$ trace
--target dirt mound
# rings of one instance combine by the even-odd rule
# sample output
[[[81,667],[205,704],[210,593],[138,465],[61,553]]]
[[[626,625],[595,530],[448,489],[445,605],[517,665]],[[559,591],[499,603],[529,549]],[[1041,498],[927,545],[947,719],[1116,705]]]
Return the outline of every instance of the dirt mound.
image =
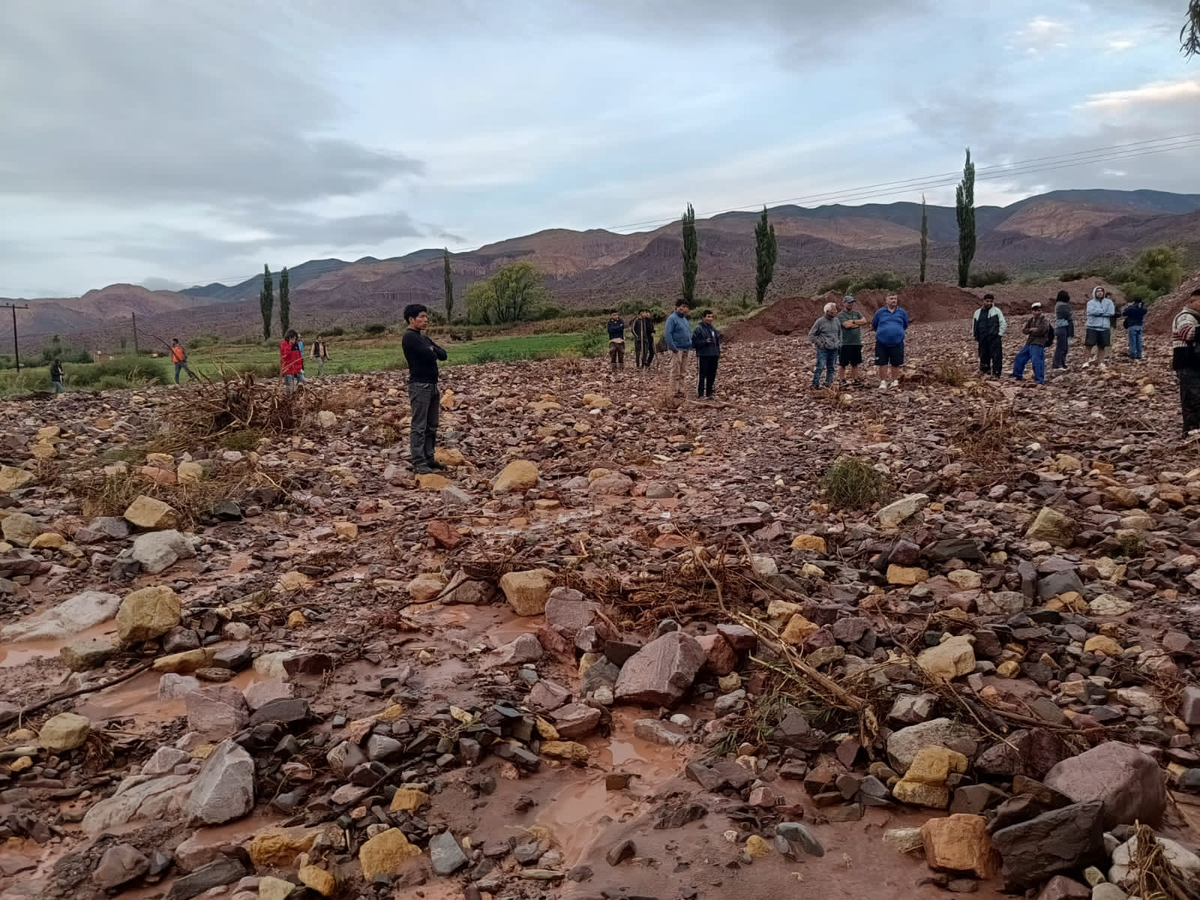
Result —
[[[1200,288],[1200,271],[1196,271],[1187,278],[1175,292],[1164,296],[1153,303],[1146,317],[1145,328],[1147,332],[1157,334],[1170,334],[1173,319],[1182,309],[1193,291]]]
[[[984,293],[992,293],[1001,309],[1009,316],[1027,316],[1034,300],[1042,302],[1047,312],[1052,312],[1059,290],[1066,290],[1070,296],[1072,306],[1077,315],[1081,315],[1092,289],[1098,285],[1102,285],[1111,292],[1118,307],[1124,304],[1125,296],[1120,289],[1098,278],[1089,278],[1070,282],[1049,281],[1032,284],[1004,284],[991,286],[975,291],[981,298]]]
[[[789,297],[777,301],[749,319],[731,326],[724,334],[725,341],[747,343],[769,340],[773,337],[806,332],[816,318],[821,315],[825,303],[831,301],[840,302],[842,294],[830,292],[813,298]],[[978,296],[950,285],[927,283],[908,286],[899,290],[900,304],[908,313],[913,322],[936,322],[960,320],[970,316],[979,303]],[[869,318],[884,304],[890,291],[878,290],[864,290],[855,294],[858,309]]]

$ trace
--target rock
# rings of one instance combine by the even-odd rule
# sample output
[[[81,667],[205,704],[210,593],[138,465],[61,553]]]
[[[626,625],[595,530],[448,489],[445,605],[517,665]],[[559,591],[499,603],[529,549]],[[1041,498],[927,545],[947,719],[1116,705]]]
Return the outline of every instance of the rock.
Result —
[[[362,845],[359,851],[359,858],[364,879],[369,882],[377,876],[390,876],[396,874],[406,861],[421,854],[420,848],[410,843],[404,834],[397,828],[391,828],[376,835]]]
[[[71,672],[81,672],[99,668],[115,657],[118,651],[118,646],[114,641],[107,639],[93,639],[88,641],[82,641],[64,646],[60,651],[60,660]]]
[[[888,566],[886,576],[889,584],[904,586],[911,586],[924,583],[929,580],[929,574],[927,570],[917,567],[908,567],[892,564]]]
[[[696,638],[705,654],[705,660],[702,671],[719,676],[724,676],[734,671],[737,664],[737,653],[721,633],[703,635]]]
[[[1043,507],[1037,514],[1027,530],[1025,536],[1028,541],[1045,541],[1057,546],[1069,547],[1074,543],[1076,528],[1074,519],[1049,507]]]
[[[184,696],[190,730],[215,739],[224,739],[245,727],[249,721],[249,711],[243,694],[235,687],[225,685],[199,689]]]
[[[536,487],[539,479],[539,472],[536,464],[527,460],[519,459],[511,462],[499,473],[492,485],[492,493],[497,496],[506,494],[523,492]]]
[[[59,550],[66,546],[67,542],[63,536],[55,532],[42,532],[28,545],[32,549],[48,549]]]
[[[173,654],[156,659],[153,665],[153,670],[160,673],[191,674],[210,665],[214,652],[211,648],[200,648]]]
[[[124,512],[123,516],[131,525],[144,530],[175,529],[179,523],[179,517],[178,512],[164,502],[140,494]]]
[[[1112,865],[1109,871],[1109,881],[1127,890],[1136,891],[1138,887],[1136,870],[1131,861],[1137,857],[1139,849],[1138,839],[1136,835],[1118,847],[1112,853]],[[1175,841],[1156,835],[1155,839],[1162,850],[1163,857],[1173,865],[1180,873],[1183,883],[1193,885],[1200,884],[1200,857],[1190,851]]]
[[[17,547],[29,547],[33,542],[44,530],[36,518],[23,513],[15,513],[0,520],[0,531],[3,535],[4,540]]]
[[[252,728],[265,723],[279,723],[287,727],[297,726],[308,722],[314,718],[308,700],[304,698],[288,697],[275,699],[267,702],[252,713],[249,718],[248,726]]]
[[[511,608],[518,616],[535,616],[544,613],[553,584],[554,572],[548,569],[539,568],[531,570],[505,573],[500,580],[500,586]]]
[[[998,863],[992,841],[987,832],[987,820],[981,816],[958,814],[942,818],[930,819],[920,830],[927,863],[932,869],[954,872],[971,872],[980,878],[990,878],[995,874]]]
[[[672,723],[656,719],[639,719],[634,721],[633,730],[634,736],[642,740],[662,746],[675,747],[688,743],[689,737],[685,731]]]
[[[116,595],[95,591],[85,591],[47,610],[0,629],[0,639],[6,642],[57,639],[81,632],[104,623],[116,616],[122,600]]]
[[[1121,656],[1123,649],[1114,639],[1103,635],[1095,635],[1087,640],[1084,645],[1084,652],[1089,653],[1096,654],[1115,659]]]
[[[973,648],[974,636],[963,635],[949,638],[939,645],[922,651],[917,657],[916,662],[928,675],[947,681],[974,671],[976,661]]]
[[[247,872],[243,863],[233,857],[223,857],[175,881],[167,895],[167,900],[189,900],[215,888],[232,883],[245,876]]]
[[[614,690],[614,697],[619,701],[655,706],[673,706],[680,701],[692,684],[705,660],[704,650],[695,639],[680,631],[672,631],[652,640],[632,656],[622,668]]]
[[[202,465],[193,461],[185,461],[180,463],[176,469],[176,476],[178,484],[198,484],[204,479],[205,471]]]
[[[186,808],[189,823],[195,825],[215,825],[238,819],[250,812],[255,803],[254,761],[244,749],[231,740],[225,740],[216,747],[204,762]]]
[[[1092,891],[1090,887],[1061,875],[1056,875],[1049,881],[1037,896],[1037,900],[1089,900],[1092,896]]]
[[[944,810],[949,804],[950,792],[946,784],[950,774],[965,774],[968,766],[966,756],[941,746],[929,745],[919,749],[911,765],[901,780],[893,787],[893,794],[900,802]]]
[[[415,812],[430,804],[430,795],[424,791],[414,788],[402,788],[397,789],[392,799],[390,807],[391,812]]]
[[[1101,617],[1117,617],[1126,615],[1133,610],[1135,604],[1111,594],[1106,593],[1098,596],[1091,601],[1088,606],[1088,611],[1091,615]]]
[[[445,831],[432,837],[429,842],[431,860],[435,873],[441,876],[448,876],[468,864],[468,860],[457,841],[451,832]]]
[[[173,773],[176,767],[191,762],[191,757],[189,753],[172,747],[160,747],[150,759],[142,765],[141,774],[151,776],[159,776]]]
[[[61,753],[76,749],[85,743],[91,731],[91,723],[86,717],[72,713],[61,713],[50,718],[43,725],[38,734],[38,741],[41,746],[52,753]]]
[[[569,700],[571,693],[568,689],[556,683],[542,678],[533,687],[529,696],[529,706],[535,710],[552,711],[561,707]]]
[[[1179,717],[1189,726],[1200,726],[1200,687],[1190,685],[1185,687],[1181,696]]]
[[[312,891],[326,897],[334,897],[337,892],[337,881],[334,873],[315,865],[310,864],[301,867],[296,875],[301,883]],[[322,415],[325,411],[317,415]]]
[[[318,836],[322,834],[322,829],[318,828],[290,827],[292,828],[270,828],[256,834],[249,843],[248,851],[252,862],[257,868],[276,867],[282,868],[291,867],[299,854],[311,850]]]
[[[0,493],[9,494],[22,489],[33,483],[36,479],[32,472],[2,464],[0,468]]]
[[[399,740],[378,734],[372,734],[368,739],[366,751],[367,758],[372,761],[387,761],[399,759],[403,754],[404,745]]]
[[[553,715],[553,722],[559,737],[565,740],[578,740],[592,733],[598,726],[602,717],[601,710],[577,702],[560,707]]]
[[[569,741],[546,740],[539,746],[542,756],[573,762],[585,763],[590,758],[590,752],[586,746],[577,742]]]
[[[176,563],[180,559],[194,558],[195,554],[191,542],[175,529],[142,534],[135,538],[132,549],[133,558],[141,564],[143,571],[152,574],[158,574]]]
[[[883,834],[883,842],[897,852],[906,854],[924,850],[923,829],[914,827],[890,829]]]
[[[928,720],[937,701],[937,696],[929,693],[920,694],[903,694],[897,697],[888,715],[888,721],[905,725],[914,725]]]
[[[407,586],[407,590],[414,603],[425,603],[436,598],[446,586],[446,579],[438,573],[423,573],[411,580]]]
[[[150,870],[150,860],[135,847],[129,844],[118,844],[107,847],[92,875],[92,881],[103,890],[112,890],[144,876]]]
[[[190,650],[198,649],[201,645],[199,636],[195,630],[178,626],[170,631],[162,637],[162,648],[165,654],[175,654]]]
[[[1092,900],[1128,900],[1128,896],[1125,891],[1113,884],[1105,882],[1097,885],[1093,888],[1091,896]]]
[[[792,844],[796,844],[806,853],[815,857],[823,857],[825,853],[824,847],[818,839],[802,823],[785,821],[779,823],[776,827],[776,834]]]
[[[85,814],[82,824],[84,832],[93,837],[132,821],[156,821],[178,817],[182,811],[192,790],[192,776],[169,775],[156,778],[133,777],[123,780],[113,795],[97,802]]]
[[[155,639],[165,634],[181,622],[181,606],[179,598],[171,588],[166,586],[154,586],[135,591],[124,598],[116,615],[116,621],[119,639],[124,643],[136,643]]]
[[[593,623],[595,613],[599,608],[599,604],[585,600],[580,592],[568,588],[556,587],[550,593],[544,609],[547,624],[561,633],[570,641],[574,641],[580,631]]]
[[[945,747],[959,740],[979,741],[980,734],[971,726],[955,722],[947,718],[938,718],[895,731],[887,739],[887,753],[893,769],[902,774],[907,772],[920,749],[925,746],[936,745]]]
[[[789,619],[780,635],[780,639],[785,643],[795,646],[802,644],[808,637],[820,630],[820,626],[810,621],[800,613],[794,613]]]
[[[591,497],[610,496],[618,497],[628,496],[634,484],[633,479],[623,473],[613,472],[592,481],[589,485],[588,492]]]
[[[929,495],[917,493],[908,495],[882,508],[877,514],[877,519],[882,527],[886,529],[895,528],[927,506],[930,501]]]
[[[1027,597],[1022,593],[1007,591],[997,591],[981,595],[976,601],[976,608],[981,615],[985,615],[1011,617],[1025,610],[1029,602]]]
[[[1077,571],[1073,568],[1070,568],[1051,573],[1039,579],[1037,587],[1037,595],[1042,599],[1048,599],[1054,597],[1073,593],[1083,595],[1085,587]]]
[[[169,673],[160,676],[156,698],[167,701],[185,699],[189,693],[200,690],[201,685],[197,677]]]
[[[1039,883],[1053,874],[1075,872],[1104,858],[1103,831],[1103,803],[1095,800],[1044,813],[1031,820],[997,830],[993,835],[993,843],[1003,859],[1002,873],[1009,886],[1026,887]]]
[[[1107,829],[1119,824],[1133,824],[1136,820],[1153,827],[1161,822],[1166,806],[1166,795],[1163,774],[1153,759],[1130,745],[1115,741],[1108,741],[1080,755],[1064,760],[1053,767],[1044,779],[1045,785],[1079,804],[1096,799],[1104,804],[1103,825]]]
[[[790,545],[791,549],[796,550],[812,551],[821,554],[827,553],[827,544],[824,538],[816,535],[806,534],[796,535]]]

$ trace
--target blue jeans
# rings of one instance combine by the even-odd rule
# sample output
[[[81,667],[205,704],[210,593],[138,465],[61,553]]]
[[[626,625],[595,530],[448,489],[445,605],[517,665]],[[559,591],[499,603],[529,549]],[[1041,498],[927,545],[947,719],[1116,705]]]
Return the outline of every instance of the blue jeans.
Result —
[[[1129,356],[1133,359],[1143,359],[1143,326],[1130,326],[1128,329],[1128,338]]]
[[[838,349],[816,348],[816,362],[813,375],[812,388],[820,387],[822,370],[826,370],[827,374],[825,386],[830,386],[834,380],[835,371],[838,361]]]
[[[62,393],[64,389],[63,386],[63,382],[56,380],[57,381],[52,381],[53,391],[56,394]]]
[[[305,381],[305,377],[303,371],[302,371],[293,375],[284,375],[283,378],[286,392],[290,393],[294,389],[295,383],[303,384]]]
[[[1038,345],[1026,345],[1020,350],[1015,359],[1012,377],[1018,380],[1023,380],[1026,365],[1031,361],[1035,380],[1039,384],[1043,384],[1045,380],[1045,347]]]

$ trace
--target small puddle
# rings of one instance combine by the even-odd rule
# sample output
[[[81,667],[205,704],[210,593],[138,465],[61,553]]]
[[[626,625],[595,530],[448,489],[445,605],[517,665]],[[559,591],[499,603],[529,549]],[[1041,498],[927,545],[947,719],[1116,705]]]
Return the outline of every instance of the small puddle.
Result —
[[[7,668],[21,666],[36,660],[58,658],[61,649],[65,646],[114,635],[116,631],[111,622],[106,622],[77,633],[57,638],[23,641],[0,645],[0,668]]]
[[[137,717],[139,725],[168,722],[186,714],[186,708],[183,700],[159,700],[158,693],[159,673],[147,671],[125,682],[91,695],[76,707],[76,712],[94,721],[101,721]]]

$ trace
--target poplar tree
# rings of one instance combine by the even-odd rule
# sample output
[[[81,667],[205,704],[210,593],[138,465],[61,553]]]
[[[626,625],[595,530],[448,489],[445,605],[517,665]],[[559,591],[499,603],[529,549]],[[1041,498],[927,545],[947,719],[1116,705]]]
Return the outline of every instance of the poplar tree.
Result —
[[[696,279],[698,271],[698,243],[695,222],[695,214],[692,204],[688,203],[686,211],[682,218],[682,229],[683,247],[682,251],[683,267],[683,279],[681,300],[686,302],[690,305],[694,305]]]
[[[919,283],[925,283],[927,272],[928,240],[928,226],[926,200],[923,194],[921,207],[920,246]]]
[[[263,285],[260,292],[260,307],[262,318],[264,340],[270,338],[272,313],[274,304],[274,292],[272,278],[268,265],[264,265]]]
[[[773,272],[777,257],[777,244],[773,224],[769,224],[767,211],[765,205],[761,217],[755,228],[756,268],[756,300],[761,305],[764,301],[766,292],[773,279]]]
[[[971,266],[976,249],[975,199],[974,195],[975,167],[972,161],[969,148],[967,148],[962,180],[956,190],[956,212],[959,234],[958,285],[965,288],[968,283]]]
[[[286,333],[290,326],[290,301],[288,269],[285,267],[281,270],[279,284],[279,316],[282,333]]]

